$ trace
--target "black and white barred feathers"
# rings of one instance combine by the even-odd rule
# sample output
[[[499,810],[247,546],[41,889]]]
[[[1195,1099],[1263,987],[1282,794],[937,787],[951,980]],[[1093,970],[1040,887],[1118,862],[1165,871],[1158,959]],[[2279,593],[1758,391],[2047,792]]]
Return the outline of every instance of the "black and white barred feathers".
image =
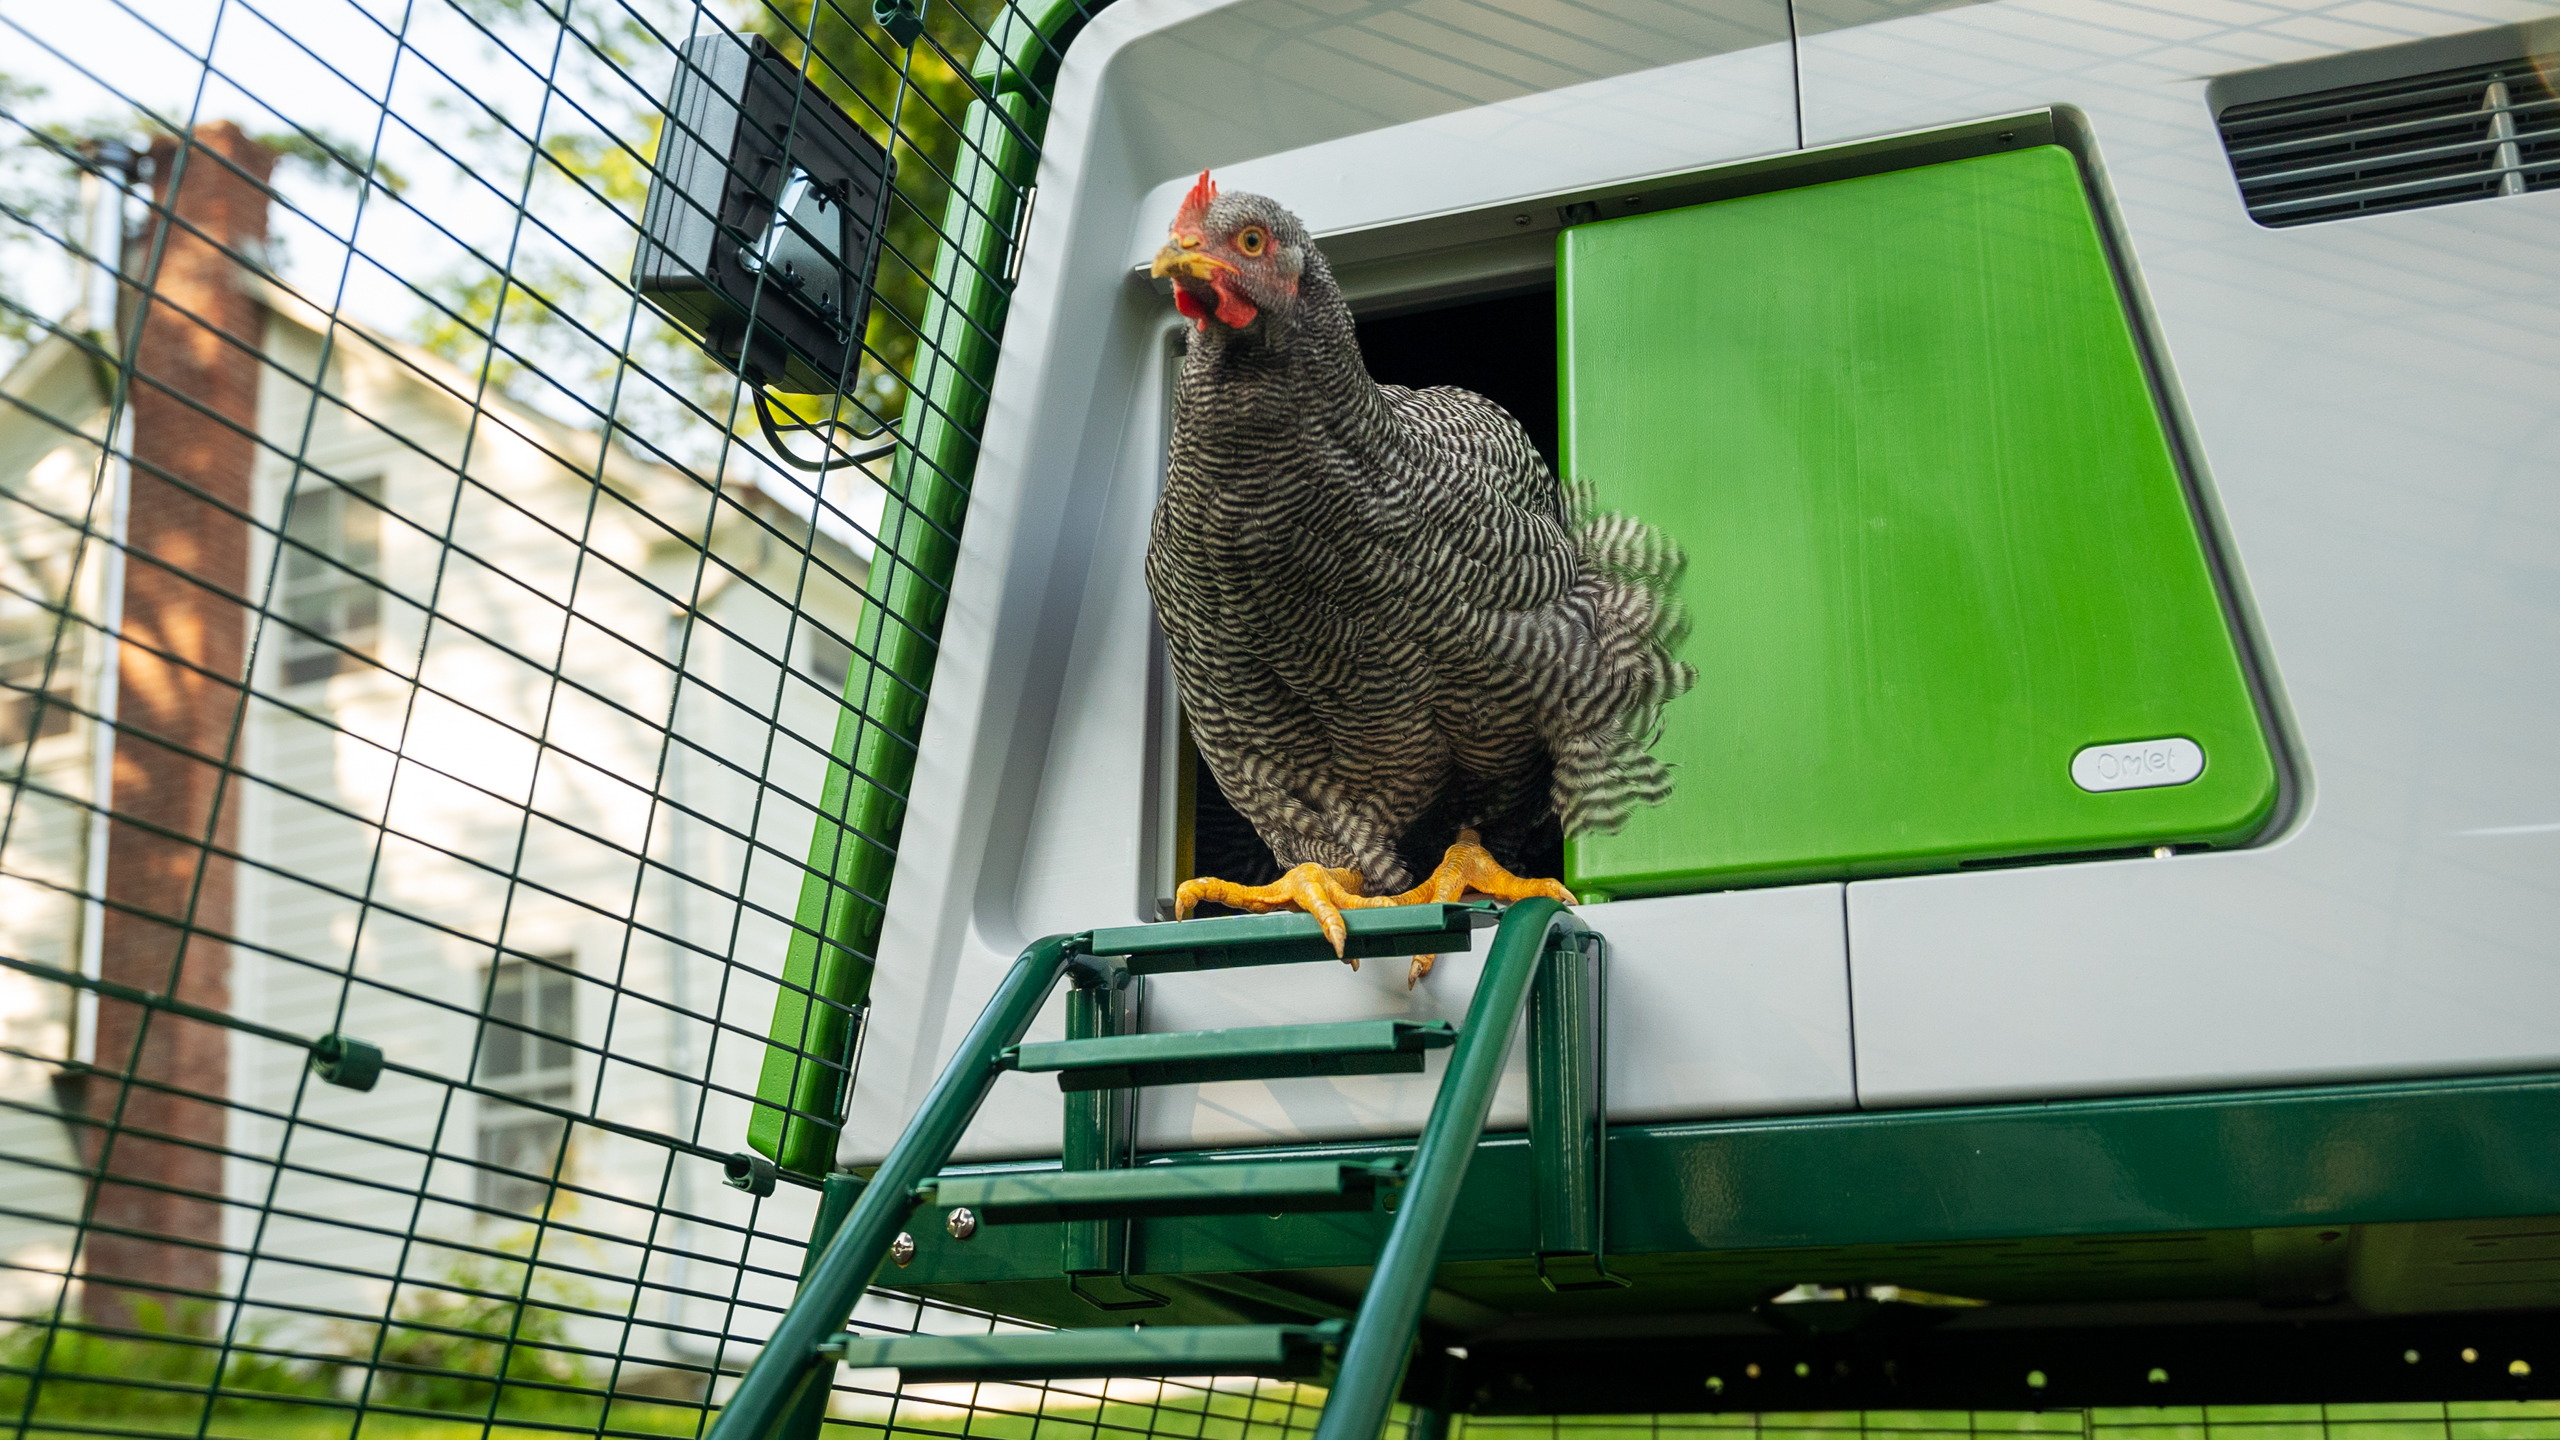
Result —
[[[1360,871],[1371,895],[1405,888],[1411,879],[1398,851],[1446,845],[1460,826],[1475,826],[1505,859],[1551,813],[1569,833],[1610,831],[1671,792],[1672,776],[1647,750],[1658,708],[1693,684],[1694,670],[1673,657],[1683,623],[1673,591],[1683,556],[1660,530],[1566,494],[1516,419],[1468,390],[1377,385],[1364,369],[1349,311],[1324,258],[1292,214],[1262,196],[1217,193],[1203,174],[1155,267],[1175,278],[1178,305],[1198,322],[1179,379],[1166,488],[1155,513],[1145,573],[1195,739],[1220,788],[1286,867],[1308,861]]]

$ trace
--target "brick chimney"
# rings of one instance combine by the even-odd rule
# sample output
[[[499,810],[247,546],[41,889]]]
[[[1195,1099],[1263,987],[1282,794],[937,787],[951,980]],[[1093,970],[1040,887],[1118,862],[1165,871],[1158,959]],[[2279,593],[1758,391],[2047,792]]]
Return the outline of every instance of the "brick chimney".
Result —
[[[141,326],[130,390],[131,480],[101,978],[227,1011],[236,867],[208,850],[235,847],[241,795],[221,767],[238,752],[248,627],[249,509],[265,312],[246,287],[235,254],[259,254],[267,235],[268,181],[277,157],[228,121],[198,127],[185,142],[163,136],[150,147],[153,206],[127,295]],[[223,1028],[103,999],[97,1007],[93,1073],[83,1089],[94,1175],[93,1228],[85,1241],[83,1307],[93,1323],[130,1326],[156,1306],[171,1323],[197,1329],[210,1320],[222,1279],[223,1160],[229,1051]]]

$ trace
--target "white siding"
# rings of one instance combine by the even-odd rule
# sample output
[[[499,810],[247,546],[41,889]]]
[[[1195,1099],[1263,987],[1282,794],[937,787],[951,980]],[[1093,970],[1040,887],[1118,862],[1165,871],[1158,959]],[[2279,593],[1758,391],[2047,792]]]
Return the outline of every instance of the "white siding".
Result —
[[[285,689],[268,642],[249,749],[253,783],[244,822],[242,998],[261,1022],[304,1036],[339,1030],[380,1043],[390,1061],[457,1078],[468,1073],[488,966],[497,955],[571,956],[576,967],[577,1109],[650,1130],[688,1129],[701,1091],[668,1070],[751,1091],[773,986],[723,963],[778,970],[835,707],[803,678],[782,679],[791,597],[850,637],[857,578],[803,565],[804,526],[757,499],[774,532],[683,477],[616,455],[599,487],[543,451],[592,467],[596,441],[522,416],[473,417],[387,354],[342,338],[326,386],[346,408],[269,376],[260,425],[271,438],[310,434],[307,472],[272,454],[260,461],[260,513],[281,516],[288,485],[383,479],[381,671],[359,670]],[[236,1209],[234,1241],[257,1252],[247,1291],[270,1306],[379,1315],[389,1297],[378,1275],[439,1276],[452,1257],[404,1235],[522,1245],[530,1222],[473,1210],[478,1098],[391,1073],[368,1095],[306,1082],[299,1050],[248,1043],[235,1099],[269,1119],[243,1114],[235,1148],[287,1164],[234,1163],[234,1195],[274,1206]],[[718,1186],[717,1166],[580,1126],[564,1179],[598,1193],[559,1197],[541,1258],[576,1273],[562,1287],[608,1313],[630,1311],[658,1203],[748,1220],[749,1197]],[[693,594],[698,567],[706,600],[692,634],[678,758],[664,758],[673,595]],[[743,1149],[744,1100],[714,1096],[701,1120],[702,1145]],[[270,348],[298,376],[317,367],[317,336],[278,320]],[[661,1225],[654,1243],[734,1256],[735,1240],[710,1227]],[[720,1010],[725,1026],[671,1024],[676,992],[693,1011]],[[680,1283],[725,1292],[733,1276],[695,1263]],[[681,886],[639,863],[644,850],[692,877]],[[580,1338],[617,1349],[615,1328],[597,1320]],[[682,1322],[716,1327],[723,1317],[698,1301]],[[637,1304],[643,1322],[669,1318],[666,1296]],[[679,980],[670,932],[696,947]],[[701,813],[672,825],[664,794]],[[704,541],[736,573],[699,565]],[[805,1228],[767,1208],[763,1228]],[[804,670],[805,632],[787,652]],[[674,1278],[662,1254],[649,1278]]]
[[[12,373],[10,414],[0,426],[0,647],[0,661],[38,662],[52,652],[51,690],[93,711],[104,644],[99,631],[105,545],[83,539],[84,527],[102,531],[110,524],[113,476],[89,438],[103,433],[107,414],[91,373],[60,339],[47,339]],[[71,989],[16,970],[0,970],[0,1150],[17,1162],[0,1169],[0,1312],[19,1313],[52,1305],[83,1196],[68,1130],[55,1113],[47,1059],[74,1059],[81,1012]],[[79,969],[96,726],[82,715],[26,750],[19,692],[0,694],[0,774],[9,777],[8,797],[0,803],[0,955],[41,966]],[[72,434],[38,416],[78,427]]]

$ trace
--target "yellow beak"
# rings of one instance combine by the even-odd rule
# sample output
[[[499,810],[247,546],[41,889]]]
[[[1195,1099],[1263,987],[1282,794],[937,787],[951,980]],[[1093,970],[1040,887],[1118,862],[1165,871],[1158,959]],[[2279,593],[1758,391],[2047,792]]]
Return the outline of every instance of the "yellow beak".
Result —
[[[1197,237],[1183,237],[1168,243],[1156,254],[1151,267],[1151,276],[1155,278],[1178,275],[1204,280],[1212,279],[1220,270],[1233,270],[1235,266],[1196,249],[1200,242]]]

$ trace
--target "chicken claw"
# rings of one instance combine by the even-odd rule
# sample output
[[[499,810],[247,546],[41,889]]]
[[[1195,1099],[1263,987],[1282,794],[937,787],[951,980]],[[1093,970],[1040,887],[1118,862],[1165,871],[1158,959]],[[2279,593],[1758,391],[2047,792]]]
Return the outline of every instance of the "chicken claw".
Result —
[[[1573,893],[1557,880],[1521,878],[1510,874],[1482,845],[1477,831],[1465,828],[1445,853],[1442,863],[1414,889],[1399,895],[1364,903],[1394,905],[1456,902],[1471,890],[1500,900],[1511,901],[1540,896],[1556,899],[1567,906],[1579,903]],[[1433,968],[1437,955],[1413,956],[1407,984],[1410,990]]]
[[[1208,877],[1181,882],[1175,897],[1175,919],[1188,919],[1196,905],[1204,900],[1259,914],[1293,907],[1314,916],[1338,957],[1357,971],[1359,960],[1343,955],[1348,929],[1340,913],[1341,909],[1380,907],[1398,902],[1362,896],[1363,877],[1357,870],[1328,868],[1314,862],[1300,864],[1269,885],[1252,887]]]

